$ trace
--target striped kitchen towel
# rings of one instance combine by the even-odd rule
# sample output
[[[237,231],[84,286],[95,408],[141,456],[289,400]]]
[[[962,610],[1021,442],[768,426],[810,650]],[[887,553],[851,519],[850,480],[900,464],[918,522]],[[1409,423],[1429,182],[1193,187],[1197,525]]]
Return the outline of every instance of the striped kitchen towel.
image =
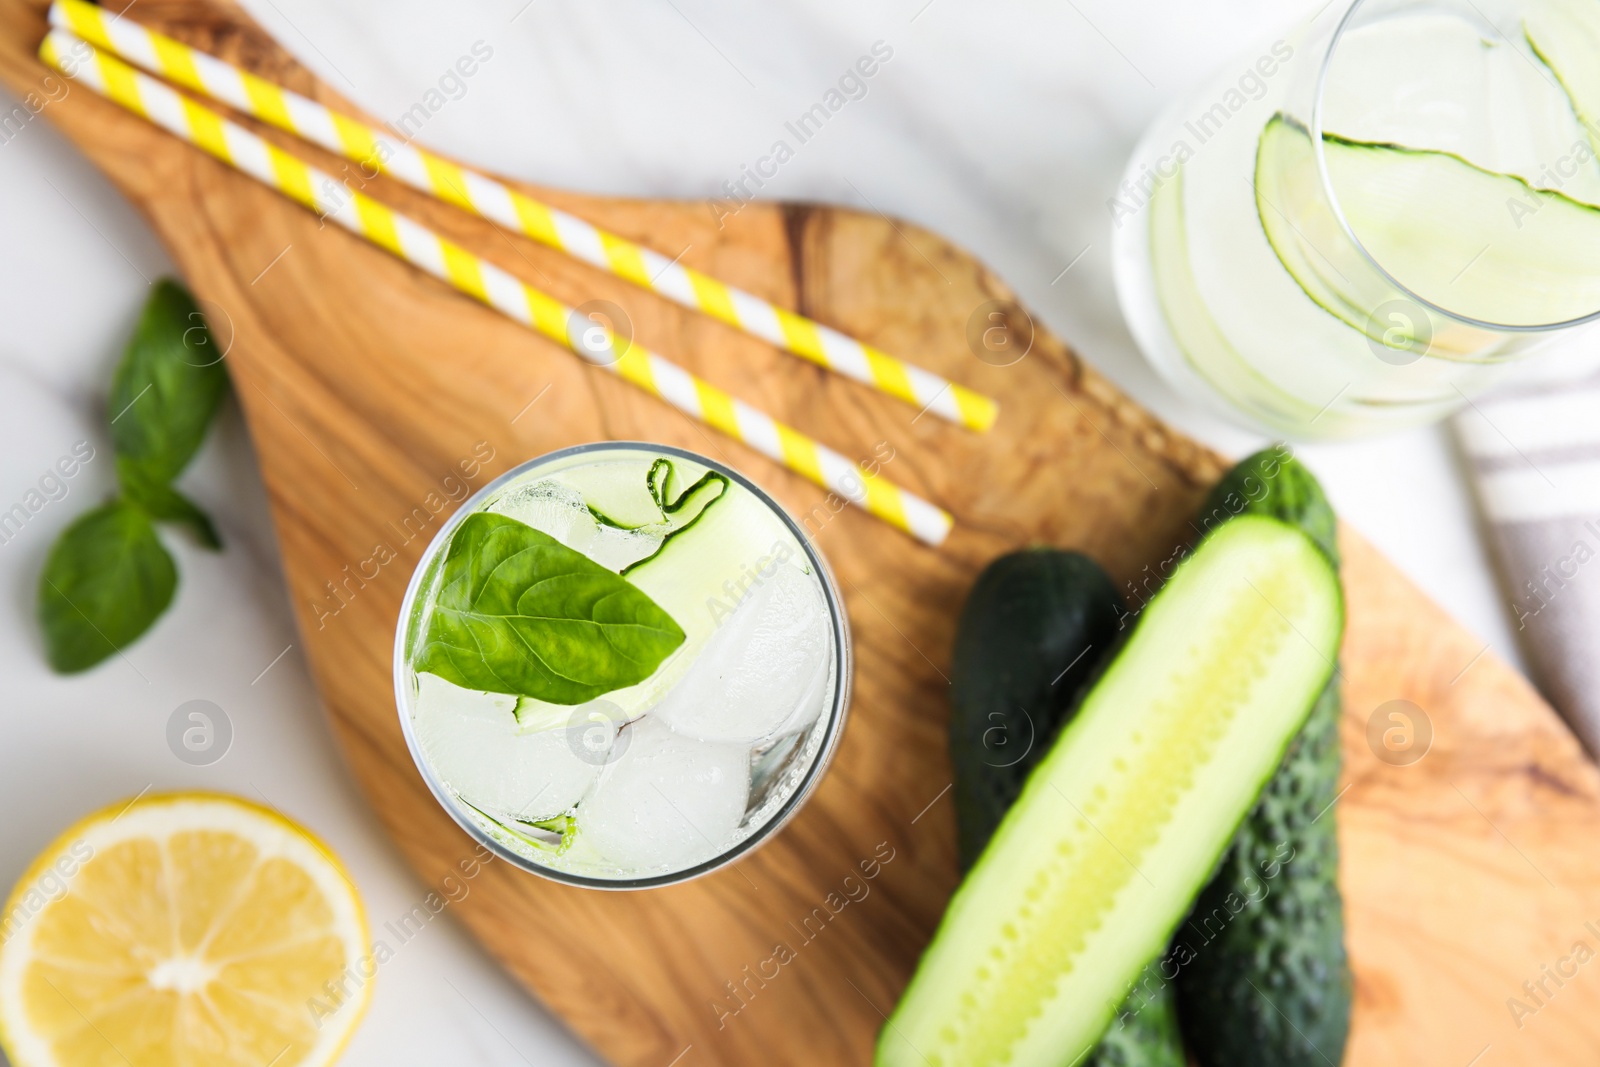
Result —
[[[1594,756],[1600,754],[1600,373],[1575,380],[1517,387],[1477,400],[1453,420],[1469,463],[1518,636],[1536,682]]]

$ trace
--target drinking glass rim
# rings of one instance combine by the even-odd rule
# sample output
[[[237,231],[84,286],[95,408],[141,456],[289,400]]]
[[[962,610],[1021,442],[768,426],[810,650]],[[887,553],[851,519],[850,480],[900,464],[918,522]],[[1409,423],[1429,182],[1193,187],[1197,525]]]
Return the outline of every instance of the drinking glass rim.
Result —
[[[798,812],[828,768],[843,732],[851,693],[853,658],[852,640],[842,598],[828,564],[787,510],[748,477],[724,464],[686,449],[639,440],[590,442],[538,455],[508,469],[467,498],[438,530],[419,559],[410,577],[397,620],[393,669],[396,705],[405,742],[418,772],[441,807],[474,840],[517,868],[553,881],[582,888],[618,891],[649,889],[691,881],[729,865],[767,841]],[[463,802],[452,796],[424,757],[407,710],[405,647],[409,623],[426,570],[456,530],[490,495],[535,467],[577,455],[600,451],[635,451],[684,459],[717,471],[753,494],[773,512],[794,536],[820,580],[831,624],[836,666],[835,693],[820,748],[796,789],[763,825],[729,849],[682,871],[625,879],[607,879],[546,867],[503,845],[459,810]]]
[[[1423,307],[1464,325],[1497,333],[1550,333],[1600,320],[1600,308],[1577,318],[1542,324],[1503,324],[1476,318],[1448,309],[1422,296],[1400,281],[1383,266],[1356,234],[1347,218],[1331,181],[1326,159],[1323,136],[1323,111],[1329,73],[1335,54],[1354,16],[1367,0],[1353,0],[1331,35],[1318,71],[1311,114],[1310,135],[1321,187],[1340,227],[1368,263],[1403,295]]]

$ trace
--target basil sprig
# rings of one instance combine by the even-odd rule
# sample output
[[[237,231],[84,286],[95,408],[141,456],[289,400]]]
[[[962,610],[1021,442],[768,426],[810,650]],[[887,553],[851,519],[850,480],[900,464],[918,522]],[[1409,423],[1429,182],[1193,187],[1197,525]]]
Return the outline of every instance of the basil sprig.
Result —
[[[115,499],[84,515],[65,530],[51,552],[41,581],[39,610],[51,666],[64,674],[88,669],[142,634],[171,603],[178,577],[172,557],[162,545],[148,514],[125,500]]]
[[[629,581],[531,526],[497,514],[482,512],[469,516],[452,536],[444,561],[439,589],[415,667],[468,689],[532,697],[552,704],[575,705],[647,679],[686,636],[669,614]]]
[[[154,288],[113,378],[108,405],[120,495],[78,519],[64,531],[50,552],[39,585],[37,612],[50,664],[58,672],[71,673],[89,669],[141,636],[170,605],[178,581],[175,563],[156,533],[155,521],[183,524],[207,548],[220,549],[221,543],[211,519],[171,485],[197,452],[228,388],[227,375],[199,308],[188,291],[172,280],[163,280]]]
[[[195,455],[228,388],[228,379],[201,313],[191,295],[174,281],[159,282],[147,303],[123,359],[113,375],[108,406],[113,415],[110,431],[119,466],[137,470],[148,484],[166,486],[176,478]]]

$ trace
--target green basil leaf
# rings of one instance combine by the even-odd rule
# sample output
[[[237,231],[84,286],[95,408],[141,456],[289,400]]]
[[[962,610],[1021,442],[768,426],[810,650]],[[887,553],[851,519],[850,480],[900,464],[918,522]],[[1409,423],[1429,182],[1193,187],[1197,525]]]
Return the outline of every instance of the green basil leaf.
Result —
[[[161,482],[151,482],[141,467],[118,456],[116,462],[119,479],[127,499],[136,504],[154,519],[180,523],[188,526],[201,545],[212,550],[221,550],[222,542],[210,517],[191,501],[169,485]]]
[[[48,660],[56,672],[73,673],[90,668],[142,635],[171,602],[178,578],[173,560],[159,540],[149,517],[139,508],[123,500],[115,500],[82,516],[65,530],[50,552],[39,585],[38,616],[44,635]]]
[[[117,455],[140,470],[143,481],[152,484],[170,483],[186,466],[199,447],[228,386],[227,373],[197,304],[186,290],[168,278],[157,283],[113,378],[108,407],[112,417],[111,436]]]
[[[470,689],[527,696],[555,704],[576,705],[644,680],[686,639],[683,631],[663,609],[628,581],[532,527],[504,516],[478,512],[466,519],[451,538],[416,669]]]

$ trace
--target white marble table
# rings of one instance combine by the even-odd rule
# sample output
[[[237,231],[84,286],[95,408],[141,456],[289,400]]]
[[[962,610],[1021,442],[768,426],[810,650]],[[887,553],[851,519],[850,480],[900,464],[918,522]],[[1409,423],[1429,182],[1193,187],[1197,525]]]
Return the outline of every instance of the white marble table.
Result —
[[[915,219],[967,246],[993,265],[1035,312],[1131,394],[1175,424],[1233,454],[1257,441],[1199,414],[1152,377],[1119,320],[1109,274],[1107,198],[1138,131],[1159,107],[1300,6],[1249,0],[1200,5],[1144,0],[900,0],[855,4],[802,0],[755,7],[728,0],[592,0],[580,7],[546,0],[343,0],[247,0],[246,6],[306,63],[378,115],[409,122],[420,141],[529,179],[600,191],[723,199],[749,167],[770,173],[752,195],[841,201]],[[0,669],[8,682],[0,775],[0,881],[9,885],[39,848],[85,811],[146,789],[212,787],[264,798],[315,828],[348,860],[376,925],[409,911],[426,891],[409,873],[348,778],[310,684],[282,584],[262,488],[238,413],[231,405],[182,487],[218,517],[228,551],[213,556],[172,537],[182,576],[175,606],[148,637],[92,673],[64,680],[45,669],[32,614],[36,576],[54,535],[113,486],[103,402],[110,371],[150,282],[172,267],[136,213],[43,120],[0,140],[0,503],[18,499],[56,458],[87,439],[98,456],[0,552]],[[1301,448],[1343,512],[1424,589],[1504,657],[1517,659],[1504,600],[1495,589],[1453,447],[1437,428],[1367,443]],[[593,1057],[497,970],[447,917],[407,944],[379,976],[373,1009],[346,1055],[350,1065],[594,1063]],[[231,751],[207,768],[180,763],[165,744],[167,717],[192,698],[220,705],[235,728]],[[818,133],[800,145],[784,125],[818,101],[876,42],[893,53]],[[474,75],[452,81],[446,71],[481,42]],[[796,149],[782,167],[760,162],[780,138]]]

